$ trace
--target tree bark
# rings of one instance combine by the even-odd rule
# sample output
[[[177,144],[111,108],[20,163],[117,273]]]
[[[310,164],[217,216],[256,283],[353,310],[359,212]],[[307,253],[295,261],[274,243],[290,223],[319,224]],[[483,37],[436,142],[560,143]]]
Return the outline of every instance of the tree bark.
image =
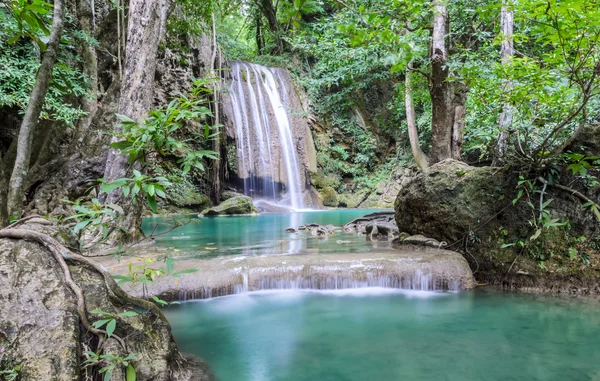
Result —
[[[432,104],[432,144],[431,159],[432,163],[436,163],[445,159],[451,157],[452,128],[451,107],[450,100],[448,96],[448,70],[447,65],[448,53],[446,45],[447,27],[448,13],[447,15],[446,0],[434,0],[433,4],[434,10],[431,59],[432,71],[430,83],[430,93]]]
[[[213,161],[212,174],[212,197],[216,205],[220,202],[221,188],[220,169],[221,165],[220,152],[221,137],[220,130],[220,120],[219,109],[221,65],[219,49],[216,38],[216,28],[215,17],[213,13],[212,18],[213,50],[212,61],[211,60],[212,72],[211,74],[213,78],[218,78],[215,82],[213,87],[214,125],[218,130],[216,135],[212,143],[212,148],[217,158]]]
[[[429,83],[429,88],[432,105],[432,149],[430,157],[431,164],[436,163],[448,158],[454,158],[460,160],[461,154],[465,109],[466,93],[464,84],[456,81],[449,81],[448,59],[449,53],[447,38],[449,31],[449,24],[446,0],[433,0],[434,11],[431,58],[432,71]]]
[[[4,169],[5,165],[0,151],[0,229],[8,225],[9,221],[8,217],[7,202],[7,185]]]
[[[62,0],[55,0],[54,5],[53,22],[49,40],[38,71],[35,84],[30,97],[19,133],[18,140],[17,153],[9,184],[7,199],[7,208],[10,216],[21,217],[24,205],[23,204],[30,163],[32,142],[33,137],[51,80],[53,68],[55,63],[60,41],[62,35],[64,22],[64,5]]]
[[[505,0],[501,9],[500,31],[502,40],[500,52],[502,66],[506,69],[511,63],[512,57],[514,54],[514,47],[513,32],[514,24],[513,11],[509,7],[506,0]],[[495,157],[493,163],[494,167],[504,165],[507,148],[507,143],[508,131],[512,125],[513,115],[512,105],[506,100],[502,106],[502,110],[499,116],[499,132],[496,149]],[[509,79],[503,79],[502,84],[502,90],[505,94],[510,92],[513,87],[513,82]]]
[[[80,146],[98,108],[98,69],[96,48],[89,43],[83,42],[81,48],[83,63],[83,72],[90,80],[90,90],[82,97],[81,102],[82,108],[87,114],[78,120],[76,127],[76,136],[72,143]],[[80,28],[91,36],[94,36],[94,11],[90,0],[77,0],[77,12]]]
[[[151,108],[153,99],[153,87],[157,61],[158,48],[165,30],[168,7],[168,0],[130,0],[129,7],[127,33],[127,42],[125,56],[125,69],[121,84],[121,91],[118,108],[118,113],[136,120],[143,118]],[[127,176],[130,169],[129,160],[118,149],[110,148],[108,156],[104,176],[107,182]],[[135,206],[129,205],[125,212],[127,218],[123,226],[129,233],[117,239],[119,241],[126,241],[137,238],[141,233],[142,202],[138,202]],[[122,194],[118,189],[109,194],[105,202],[122,204]],[[116,132],[120,132],[121,128],[118,124],[114,127]],[[115,135],[111,141],[115,142],[120,139]]]
[[[452,133],[452,158],[457,160],[461,160],[462,152],[464,129],[465,107],[462,105],[456,105],[454,108],[454,113]]]
[[[415,111],[412,96],[412,83],[411,78],[410,63],[408,69],[405,74],[405,104],[409,138],[412,153],[417,165],[421,170],[425,170],[428,166],[428,161],[426,156],[421,149],[419,139],[416,123]]]

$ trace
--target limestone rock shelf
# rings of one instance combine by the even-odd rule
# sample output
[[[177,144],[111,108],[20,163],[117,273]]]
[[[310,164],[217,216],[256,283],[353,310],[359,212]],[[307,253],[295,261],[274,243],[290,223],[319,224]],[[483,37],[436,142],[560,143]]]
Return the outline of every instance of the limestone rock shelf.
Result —
[[[252,291],[275,289],[340,289],[366,287],[380,287],[419,290],[465,290],[475,287],[475,282],[466,260],[459,254],[452,251],[414,246],[408,246],[400,250],[353,254],[306,254],[250,256],[226,256],[207,259],[177,259],[175,272],[194,268],[196,272],[183,275],[177,278],[166,276],[159,277],[152,283],[147,285],[147,293],[169,301],[180,300],[202,299]],[[129,261],[125,257],[120,264],[111,259],[104,259],[104,265],[115,275],[126,274]],[[127,283],[122,286],[133,295],[142,296],[142,284]],[[134,269],[138,262],[133,262]]]

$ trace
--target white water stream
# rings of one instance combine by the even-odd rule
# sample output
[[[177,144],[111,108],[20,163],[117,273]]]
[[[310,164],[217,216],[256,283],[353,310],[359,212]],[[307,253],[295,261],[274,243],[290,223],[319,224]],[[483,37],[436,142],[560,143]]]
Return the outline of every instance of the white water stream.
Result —
[[[232,81],[229,89],[232,103],[237,145],[238,175],[243,180],[244,194],[257,198],[261,197],[276,200],[296,210],[305,208],[301,184],[300,167],[290,120],[286,83],[277,69],[249,63],[233,62],[231,66],[232,74]],[[285,194],[278,194],[278,183],[285,184]]]

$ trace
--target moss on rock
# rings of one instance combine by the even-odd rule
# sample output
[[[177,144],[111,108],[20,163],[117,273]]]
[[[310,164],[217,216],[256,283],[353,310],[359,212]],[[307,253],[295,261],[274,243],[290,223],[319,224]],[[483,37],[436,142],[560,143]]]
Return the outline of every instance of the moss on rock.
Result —
[[[250,214],[258,214],[258,211],[256,207],[253,203],[251,198],[246,196],[239,196],[228,199],[219,205],[211,208],[205,209],[201,214],[205,216],[231,215]]]
[[[319,194],[322,201],[323,205],[333,207],[337,207],[338,205],[338,196],[335,190],[331,187],[326,187],[320,190],[319,189]]]

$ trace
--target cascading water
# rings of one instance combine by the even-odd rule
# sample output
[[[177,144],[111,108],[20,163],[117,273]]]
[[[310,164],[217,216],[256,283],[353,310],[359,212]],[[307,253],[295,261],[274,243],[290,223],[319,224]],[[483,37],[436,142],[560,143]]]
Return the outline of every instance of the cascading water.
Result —
[[[303,196],[301,171],[290,119],[286,84],[279,69],[248,63],[232,62],[231,67],[232,82],[229,88],[233,113],[233,122],[236,136],[238,165],[238,177],[243,180],[244,194],[257,198],[264,198],[278,200],[297,210],[305,207]],[[282,196],[279,190],[285,185],[285,192]]]

